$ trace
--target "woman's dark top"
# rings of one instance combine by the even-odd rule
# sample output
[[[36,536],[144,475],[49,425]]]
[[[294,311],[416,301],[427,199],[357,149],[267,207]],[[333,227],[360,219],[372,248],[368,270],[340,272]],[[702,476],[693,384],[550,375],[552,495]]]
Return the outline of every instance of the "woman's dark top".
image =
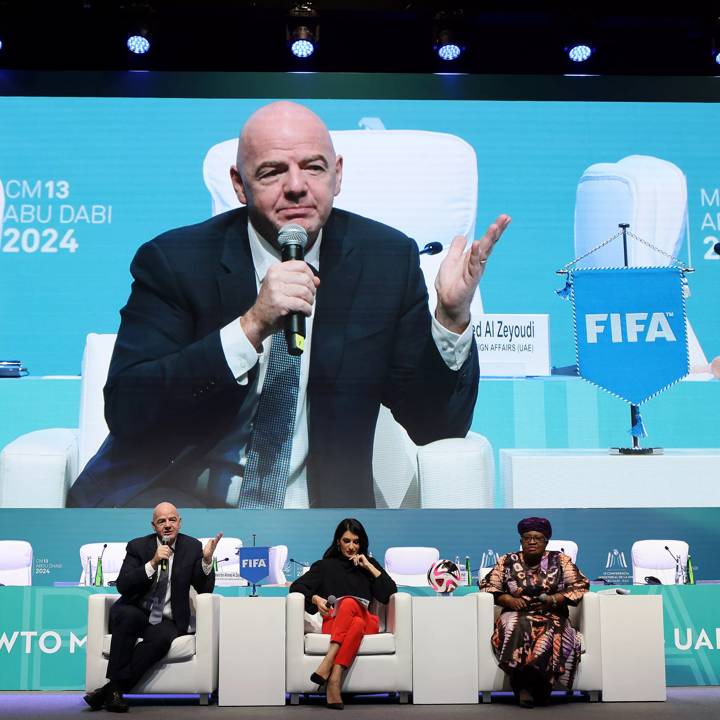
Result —
[[[327,558],[316,561],[306,573],[292,583],[288,592],[299,592],[305,596],[305,608],[308,613],[313,614],[317,613],[317,607],[311,602],[314,594],[326,599],[332,594],[337,598],[348,595],[376,601],[386,604],[391,595],[397,592],[396,584],[374,558],[367,558],[382,573],[375,579],[369,571],[357,566],[349,558],[340,558]]]

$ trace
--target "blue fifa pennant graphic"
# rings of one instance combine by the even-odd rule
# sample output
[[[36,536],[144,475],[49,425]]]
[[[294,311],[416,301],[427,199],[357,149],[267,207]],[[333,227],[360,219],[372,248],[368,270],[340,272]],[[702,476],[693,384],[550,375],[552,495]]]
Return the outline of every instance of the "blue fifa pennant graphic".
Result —
[[[571,271],[571,277],[579,376],[637,406],[687,375],[689,370],[685,304],[683,294],[681,269],[674,267],[595,268]]]
[[[269,547],[241,547],[239,551],[239,573],[242,578],[254,585],[258,584],[268,576],[269,572]]]

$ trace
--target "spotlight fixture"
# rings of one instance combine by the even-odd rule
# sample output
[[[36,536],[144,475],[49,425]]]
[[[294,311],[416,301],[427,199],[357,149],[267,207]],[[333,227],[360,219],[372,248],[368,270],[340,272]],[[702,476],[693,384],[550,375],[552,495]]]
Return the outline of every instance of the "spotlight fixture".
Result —
[[[594,49],[589,44],[579,43],[566,47],[566,51],[569,59],[576,63],[586,62],[594,53]]]
[[[461,38],[460,28],[463,18],[463,10],[455,10],[453,11],[442,11],[435,16],[433,29],[434,35],[434,42],[433,47],[438,57],[445,62],[451,62],[459,59],[464,52],[465,48]]]
[[[143,56],[150,52],[152,45],[152,39],[153,17],[156,9],[148,2],[141,1],[135,2],[130,2],[122,6],[123,18],[123,28],[125,32],[125,42],[127,49],[132,56]]]
[[[129,51],[136,55],[143,55],[149,52],[151,46],[149,32],[144,28],[134,33],[129,35],[126,44]]]
[[[303,2],[296,5],[289,11],[286,29],[286,37],[289,49],[293,56],[300,59],[308,58],[314,54],[319,40],[319,28],[318,15],[311,2]]]

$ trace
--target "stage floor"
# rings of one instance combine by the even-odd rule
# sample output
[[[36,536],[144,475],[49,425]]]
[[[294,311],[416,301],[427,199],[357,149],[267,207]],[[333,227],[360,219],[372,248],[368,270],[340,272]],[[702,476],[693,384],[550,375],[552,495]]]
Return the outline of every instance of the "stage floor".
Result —
[[[668,700],[664,703],[590,703],[580,696],[569,698],[555,695],[552,705],[547,708],[538,708],[533,711],[547,717],[559,715],[568,719],[577,718],[584,720],[634,720],[638,718],[684,720],[715,720],[720,706],[720,687],[693,687],[689,688],[668,688]],[[305,720],[327,716],[322,697],[314,697],[298,706],[252,708],[201,706],[191,699],[161,699],[145,697],[131,699],[130,715],[156,720],[176,720],[184,718],[195,720],[216,720],[220,718],[271,720]],[[495,720],[520,717],[528,718],[527,711],[516,706],[510,694],[494,695],[492,705],[419,706],[401,705],[384,697],[358,697],[346,703],[343,718],[415,720],[453,720],[486,716]],[[32,720],[36,718],[77,717],[81,713],[90,712],[78,692],[29,692],[0,692],[0,716],[5,720]],[[104,717],[99,714],[92,717]]]

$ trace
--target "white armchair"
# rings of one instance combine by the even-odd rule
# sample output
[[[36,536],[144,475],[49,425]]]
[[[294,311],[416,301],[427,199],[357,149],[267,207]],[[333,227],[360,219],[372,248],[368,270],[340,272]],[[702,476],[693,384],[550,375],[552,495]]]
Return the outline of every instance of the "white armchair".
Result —
[[[87,338],[83,356],[79,424],[78,429],[45,429],[26,434],[9,443],[0,454],[0,505],[4,507],[64,507],[69,488],[109,433],[104,414],[103,390],[115,341],[116,335],[90,333]],[[494,464],[491,446],[483,436],[472,433],[465,439],[446,439],[420,447],[416,446],[388,410],[382,407],[375,433],[375,451],[373,461],[377,507],[492,507],[492,490],[494,479]]]
[[[0,584],[10,586],[32,586],[33,557],[33,548],[29,542],[22,540],[0,540]]]
[[[600,625],[600,608],[598,595],[592,592],[587,592],[578,606],[569,608],[570,618],[573,625],[583,636],[584,650],[578,668],[573,689],[589,693],[590,701],[598,701],[602,688],[601,644]],[[494,628],[495,620],[501,609],[495,605],[492,593],[480,592],[476,594],[478,617],[478,660],[479,688],[483,703],[490,703],[492,691],[510,691],[510,686],[507,674],[499,668],[491,646],[491,638]]]
[[[143,678],[133,692],[144,693],[162,693],[199,694],[201,704],[208,704],[209,696],[218,688],[218,657],[220,596],[207,593],[195,595],[193,591],[195,610],[195,634],[179,636],[174,640],[166,657],[152,668]],[[88,615],[86,686],[88,692],[105,684],[111,636],[108,632],[109,611],[119,595],[96,594],[89,596]]]
[[[646,584],[645,577],[654,576],[663,584],[675,584],[676,562],[673,558],[680,556],[680,569],[684,576],[686,570],[689,547],[687,542],[679,540],[642,540],[634,542],[631,550],[633,579],[633,584]]]
[[[381,632],[375,635],[368,635],[363,638],[357,657],[344,678],[343,691],[356,693],[389,692],[399,693],[401,702],[407,702],[409,694],[412,690],[412,615],[410,594],[400,592],[392,595],[387,606],[379,605],[377,609],[381,624]],[[317,691],[317,685],[310,681],[310,677],[328,650],[330,635],[312,632],[306,633],[304,604],[306,599],[299,593],[289,593],[286,606],[286,690],[290,695],[292,704],[298,704],[300,694]]]

